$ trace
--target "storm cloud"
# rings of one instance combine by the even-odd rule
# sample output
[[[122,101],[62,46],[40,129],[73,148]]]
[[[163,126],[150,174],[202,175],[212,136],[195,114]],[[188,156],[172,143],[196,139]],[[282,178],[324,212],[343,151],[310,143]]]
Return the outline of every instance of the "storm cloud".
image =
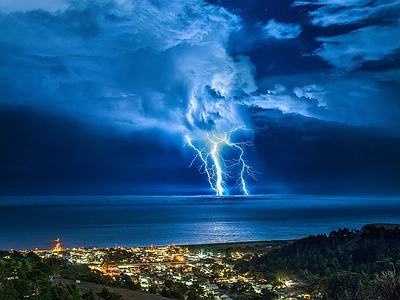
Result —
[[[340,152],[339,142],[345,149],[357,149],[362,157],[372,152],[375,163],[366,163],[367,173],[390,174],[376,179],[375,188],[397,185],[400,176],[387,169],[396,156],[386,148],[399,149],[400,77],[400,45],[395,37],[399,29],[399,1],[287,1],[268,3],[240,1],[233,6],[232,2],[192,0],[188,1],[115,0],[87,1],[7,1],[0,3],[0,107],[3,138],[1,177],[1,193],[17,193],[19,186],[41,193],[70,193],[74,189],[83,193],[146,193],[145,185],[164,186],[158,191],[188,189],[203,190],[204,178],[188,167],[194,154],[184,144],[182,132],[189,132],[196,138],[207,132],[222,132],[236,126],[245,126],[253,130],[254,146],[248,150],[248,160],[259,166],[259,181],[250,182],[261,191],[289,190],[290,186],[317,185],[319,191],[324,189],[323,180],[317,184],[315,178],[321,178],[320,172],[313,172],[297,161],[314,159],[327,169],[326,178],[335,178],[347,166],[343,163],[336,167],[326,164],[336,152],[348,157],[350,151]],[[276,142],[274,149],[293,148],[299,152],[291,168],[280,168],[275,162],[285,165],[285,158],[260,146]],[[361,183],[364,179],[355,170],[348,180]],[[323,143],[332,149],[322,154],[318,150]],[[304,175],[307,180],[288,175],[288,171]],[[375,143],[377,147],[363,147],[364,143]],[[352,136],[357,136],[356,148],[347,145],[354,145]],[[160,175],[160,170],[171,175],[167,178]],[[322,138],[329,131],[330,142]],[[104,190],[95,190],[100,186],[109,186]],[[388,143],[379,142],[384,135]]]

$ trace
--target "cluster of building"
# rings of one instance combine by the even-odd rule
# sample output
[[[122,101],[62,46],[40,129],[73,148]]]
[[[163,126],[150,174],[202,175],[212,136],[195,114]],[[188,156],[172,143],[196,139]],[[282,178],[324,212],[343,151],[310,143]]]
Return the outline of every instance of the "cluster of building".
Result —
[[[280,295],[281,299],[305,299],[309,297],[301,291],[300,283],[292,280],[282,280],[279,284],[271,282],[248,273],[241,274],[235,270],[234,265],[239,260],[249,260],[256,254],[249,251],[244,252],[236,251],[225,251],[221,252],[181,246],[157,246],[129,248],[122,247],[110,248],[80,248],[62,249],[59,240],[56,240],[56,247],[51,251],[36,251],[38,255],[43,256],[55,255],[65,258],[73,264],[87,264],[92,270],[96,270],[116,280],[127,276],[144,291],[162,291],[170,288],[171,282],[183,284],[189,289],[194,289],[199,296],[204,299],[228,300],[238,293],[244,294],[249,293],[262,295],[266,291],[272,291]]]

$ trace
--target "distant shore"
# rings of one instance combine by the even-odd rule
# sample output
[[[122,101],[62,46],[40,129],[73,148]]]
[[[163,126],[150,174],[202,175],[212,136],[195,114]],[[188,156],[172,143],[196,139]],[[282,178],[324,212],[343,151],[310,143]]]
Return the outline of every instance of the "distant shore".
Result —
[[[288,197],[279,196],[271,198],[248,197],[242,200],[227,200],[186,197],[154,197],[150,198],[130,197],[80,197],[65,197],[33,198],[19,197],[2,201],[0,220],[0,249],[53,249],[55,239],[60,238],[62,248],[82,247],[115,248],[117,244],[126,247],[144,247],[152,245],[204,245],[226,243],[230,245],[242,242],[299,239],[311,235],[326,234],[339,228],[359,229],[367,223],[399,223],[400,203],[397,198],[371,197],[298,196]]]
[[[258,241],[228,242],[214,243],[192,244],[175,244],[172,246],[185,247],[195,250],[201,250],[199,249],[210,250],[231,250],[235,249],[250,250],[254,251],[255,250],[262,251],[268,249],[274,249],[279,248],[292,243],[299,239],[291,239],[287,240],[274,240]],[[115,248],[127,248],[125,249],[134,248],[164,247],[172,245],[160,245],[138,246],[129,246],[119,245]],[[16,251],[51,251],[55,248],[42,249],[36,248],[31,249],[0,249],[0,251],[7,251],[11,250]],[[62,250],[66,250],[75,248],[90,249],[94,248],[101,249],[109,249],[114,247],[107,247],[89,246],[87,247],[62,247]]]
[[[276,240],[258,241],[236,242],[216,243],[202,244],[182,245],[180,246],[187,247],[190,249],[200,249],[221,250],[241,249],[246,250],[260,250],[260,251],[268,249],[274,249],[279,248],[292,243],[298,239],[291,239],[289,240]]]
[[[243,241],[212,243],[186,244],[173,244],[174,246],[185,247],[192,249],[198,250],[202,249],[219,250],[231,250],[235,249],[264,251],[267,249],[274,249],[279,248],[292,243],[297,240],[308,236],[298,238],[281,240],[271,240],[249,241]],[[169,245],[165,245],[159,244],[161,245],[135,246],[131,246],[117,245],[117,247],[100,247],[96,246],[74,247],[69,247],[63,248],[63,250],[77,248],[88,249],[95,248],[99,249],[122,248],[137,248],[160,247],[164,247]],[[383,227],[387,229],[391,229],[400,228],[400,224],[396,223],[368,223],[363,226],[358,230],[362,232],[367,226]],[[43,249],[35,248],[33,249],[0,249],[0,250],[5,251],[11,250],[20,251],[50,251],[53,249]]]

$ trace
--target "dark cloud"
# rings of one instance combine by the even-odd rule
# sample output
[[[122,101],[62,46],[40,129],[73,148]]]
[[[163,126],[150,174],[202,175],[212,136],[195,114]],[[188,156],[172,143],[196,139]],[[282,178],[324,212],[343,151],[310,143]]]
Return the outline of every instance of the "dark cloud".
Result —
[[[197,171],[198,162],[190,169],[189,164],[195,155],[187,148],[178,149],[173,142],[168,145],[159,130],[122,134],[114,129],[100,126],[94,130],[79,121],[55,114],[43,114],[23,109],[3,109],[0,118],[0,127],[2,135],[0,189],[1,194],[143,194],[209,193],[206,180]],[[253,192],[270,193],[282,192],[291,193],[323,193],[392,194],[397,192],[400,183],[398,154],[400,150],[400,138],[378,130],[321,121],[296,115],[283,115],[279,110],[254,110],[252,114],[254,123],[259,128],[255,135],[253,146],[246,149],[247,158],[258,173],[256,181],[248,179]]]
[[[264,172],[260,176],[265,184],[264,188],[273,192],[282,191],[286,192],[346,194],[346,193],[373,194],[389,194],[398,193],[398,187],[400,183],[400,176],[398,170],[400,166],[400,162],[397,157],[400,147],[400,139],[397,135],[388,134],[384,131],[362,127],[350,126],[334,122],[323,122],[316,119],[302,117],[295,115],[282,115],[279,111],[269,110],[255,113],[254,120],[260,129],[256,137],[255,144],[257,151],[262,157],[263,168]],[[263,117],[256,117],[262,113]]]
[[[393,191],[398,184],[396,154],[399,149],[400,78],[398,1],[332,0],[298,1],[141,1],[119,0],[83,1],[6,1],[0,3],[0,126],[5,146],[1,147],[1,193],[165,193],[171,185],[176,190],[204,190],[208,180],[197,174],[196,168],[188,168],[195,154],[185,143],[184,134],[200,142],[208,133],[219,136],[237,126],[245,126],[253,132],[237,138],[253,140],[254,147],[246,147],[246,161],[259,167],[259,183],[249,179],[251,185],[261,191],[273,190],[367,192],[365,185],[372,191]]]
[[[158,130],[151,130],[144,132],[135,132],[128,134],[121,134],[111,128],[100,126],[96,128],[89,128],[82,122],[57,114],[46,114],[24,109],[3,109],[0,115],[0,126],[3,146],[0,150],[1,170],[0,168],[1,193],[46,193],[68,193],[79,194],[108,193],[112,191],[116,193],[134,193],[144,190],[149,189],[148,193],[159,194],[159,192],[150,190],[152,185],[166,188],[170,184],[179,184],[183,188],[198,183],[198,175],[188,169],[188,164],[185,158],[185,153],[175,147],[175,143],[169,145],[162,136],[164,134]]]

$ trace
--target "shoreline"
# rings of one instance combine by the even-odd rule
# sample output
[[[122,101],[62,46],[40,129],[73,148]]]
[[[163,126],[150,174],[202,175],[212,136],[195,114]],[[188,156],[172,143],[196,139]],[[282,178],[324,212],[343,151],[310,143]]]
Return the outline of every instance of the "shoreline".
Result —
[[[219,250],[242,249],[253,249],[251,250],[257,249],[262,250],[279,248],[292,243],[299,239],[286,239],[284,240],[272,240],[254,241],[236,242],[216,243],[202,244],[180,245],[176,245],[179,246],[186,247],[190,249],[208,249]]]
[[[303,238],[310,236],[311,235],[307,235],[302,237],[289,239],[285,239],[246,241],[223,242],[215,243],[184,244],[177,244],[155,245],[154,244],[146,246],[132,246],[116,245],[116,247],[81,246],[75,247],[68,247],[64,248],[61,243],[62,250],[81,249],[122,249],[160,247],[176,246],[179,247],[186,247],[190,249],[216,249],[220,250],[233,249],[271,249],[278,248],[292,243]],[[367,226],[384,227],[387,229],[391,229],[400,228],[400,223],[383,223],[369,223],[365,224],[357,231],[363,231]],[[53,251],[55,248],[49,249],[41,249],[37,248],[31,249],[21,249],[11,248],[9,249],[0,249],[0,251],[16,251],[20,252],[37,251]]]
[[[230,250],[234,249],[253,250],[255,249],[260,250],[265,250],[279,248],[285,245],[290,244],[300,239],[286,239],[284,240],[272,240],[250,241],[244,241],[212,243],[192,244],[179,244],[159,245],[137,246],[129,246],[117,245],[117,247],[100,247],[96,246],[80,247],[70,247],[62,248],[56,251],[63,251],[75,249],[96,249],[100,250],[105,249],[121,249],[144,248],[148,248],[155,247],[153,248],[170,247],[174,246],[179,247],[185,247],[191,250]],[[11,251],[24,252],[37,251],[41,252],[50,251],[54,251],[56,248],[42,249],[37,248],[31,249],[18,249],[13,248],[9,249],[0,249],[0,251]]]

